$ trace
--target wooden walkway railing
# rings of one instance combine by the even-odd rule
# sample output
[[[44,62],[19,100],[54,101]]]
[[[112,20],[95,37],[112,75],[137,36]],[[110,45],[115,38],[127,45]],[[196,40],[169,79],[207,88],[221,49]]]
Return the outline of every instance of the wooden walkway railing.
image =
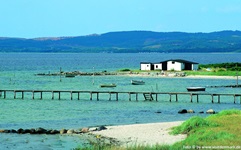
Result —
[[[211,102],[214,103],[214,98],[217,97],[218,101],[216,102],[220,103],[221,96],[226,96],[233,97],[234,101],[232,102],[235,103],[238,96],[240,99],[239,103],[241,104],[241,94],[234,94],[218,93],[198,92],[138,92],[112,91],[87,91],[67,90],[0,90],[0,99],[6,99],[8,94],[13,94],[13,98],[17,100],[17,93],[21,93],[21,97],[19,98],[24,99],[25,97],[25,93],[31,93],[32,95],[32,99],[36,99],[36,93],[40,94],[39,98],[43,100],[43,94],[46,93],[51,93],[52,95],[52,100],[55,99],[56,92],[58,96],[59,101],[61,98],[61,94],[68,93],[70,94],[70,100],[73,100],[73,94],[78,94],[77,99],[80,100],[80,94],[88,94],[90,95],[89,99],[93,101],[93,95],[96,95],[96,99],[99,100],[100,93],[101,94],[109,94],[109,100],[113,99],[112,98],[112,95],[115,95],[115,100],[118,101],[119,99],[118,95],[123,94],[128,94],[129,96],[129,101],[131,101],[133,96],[131,95],[135,95],[136,101],[138,101],[138,95],[142,95],[144,96],[144,100],[153,101],[158,101],[158,96],[161,95],[169,95],[169,101],[172,102],[174,96],[176,103],[178,100],[178,96],[181,95],[189,95],[190,97],[190,102],[193,102],[193,97],[196,97],[196,101],[199,102],[199,97],[202,96],[210,96],[211,98]]]

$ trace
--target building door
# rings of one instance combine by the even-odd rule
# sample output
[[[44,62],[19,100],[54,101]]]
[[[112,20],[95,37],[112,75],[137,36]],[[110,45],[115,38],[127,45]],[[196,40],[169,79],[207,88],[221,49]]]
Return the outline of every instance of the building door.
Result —
[[[162,62],[162,70],[167,70],[167,62]]]
[[[185,70],[192,70],[192,64],[190,63],[185,63],[184,71]]]

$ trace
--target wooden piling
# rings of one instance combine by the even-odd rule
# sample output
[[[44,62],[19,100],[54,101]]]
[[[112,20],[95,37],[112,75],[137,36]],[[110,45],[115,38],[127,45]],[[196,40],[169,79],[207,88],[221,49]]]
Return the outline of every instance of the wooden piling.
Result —
[[[54,98],[54,91],[52,91],[52,101]]]
[[[24,92],[22,90],[22,99],[24,99]]]
[[[14,91],[14,99],[16,99],[16,91]]]
[[[92,92],[90,92],[90,100],[92,100]]]
[[[193,100],[193,94],[191,92],[190,97],[190,101],[192,104]]]

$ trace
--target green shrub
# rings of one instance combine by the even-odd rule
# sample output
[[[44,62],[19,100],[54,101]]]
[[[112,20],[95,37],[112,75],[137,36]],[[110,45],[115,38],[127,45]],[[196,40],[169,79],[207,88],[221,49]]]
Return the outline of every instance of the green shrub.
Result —
[[[120,71],[124,72],[128,71],[132,71],[130,69],[124,68],[125,69],[120,69]]]
[[[170,133],[175,134],[187,134],[192,130],[197,128],[198,127],[203,127],[216,126],[218,125],[214,123],[210,123],[212,122],[206,120],[206,119],[196,116],[194,117],[192,117],[186,121],[181,125],[177,127],[175,127],[173,131]]]

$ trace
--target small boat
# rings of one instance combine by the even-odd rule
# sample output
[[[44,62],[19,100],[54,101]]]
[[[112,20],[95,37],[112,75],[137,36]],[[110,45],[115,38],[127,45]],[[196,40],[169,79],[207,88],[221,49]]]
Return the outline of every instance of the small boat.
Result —
[[[66,74],[65,77],[70,78],[72,78],[76,76],[73,74]]]
[[[112,84],[114,83],[110,84],[103,84],[99,86],[102,88],[107,88],[116,87],[116,84]]]
[[[145,82],[141,80],[131,80],[131,84],[136,85],[141,85],[145,84]]]
[[[187,87],[187,90],[190,91],[205,91],[206,88],[204,87]]]

